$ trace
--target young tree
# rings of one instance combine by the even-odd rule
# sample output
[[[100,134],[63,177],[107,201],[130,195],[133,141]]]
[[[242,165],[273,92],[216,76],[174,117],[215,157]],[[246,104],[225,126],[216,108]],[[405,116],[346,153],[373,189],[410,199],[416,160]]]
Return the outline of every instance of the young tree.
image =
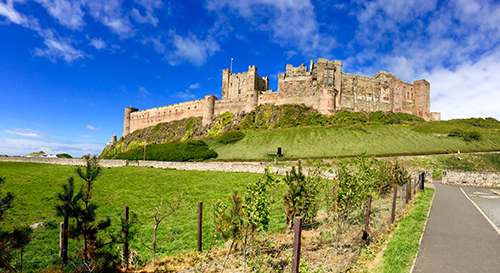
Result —
[[[321,172],[317,169],[311,173],[311,175],[307,176],[303,174],[300,160],[297,168],[293,165],[291,171],[286,173],[286,176],[282,179],[288,187],[288,192],[283,199],[285,207],[287,225],[289,228],[293,228],[293,219],[297,216],[303,216],[303,223],[311,223],[316,216],[318,208],[316,195],[318,194],[321,182]]]
[[[110,226],[111,222],[109,218],[96,222],[96,212],[98,205],[92,201],[92,187],[95,181],[101,174],[102,170],[99,165],[96,157],[92,157],[86,156],[86,167],[81,168],[77,168],[76,172],[84,181],[79,191],[75,192],[74,178],[70,177],[67,184],[63,185],[63,193],[59,193],[58,196],[60,203],[56,205],[57,216],[66,216],[73,219],[73,224],[69,227],[68,234],[70,238],[79,240],[81,238],[83,242],[82,250],[78,253],[83,259],[86,271],[101,270],[109,266],[110,262],[113,260],[110,253],[103,250],[103,248],[113,243],[112,239],[105,241],[101,238],[97,234]]]
[[[156,210],[152,215],[154,220],[153,237],[152,241],[151,246],[147,245],[143,243],[143,245],[150,249],[152,252],[152,265],[154,268],[155,262],[155,256],[157,247],[170,237],[167,237],[163,240],[159,242],[157,240],[157,232],[159,227],[163,220],[164,220],[182,208],[189,206],[193,201],[195,199],[189,201],[185,200],[183,191],[181,191],[177,199],[173,202],[167,202],[166,208],[163,207],[163,199],[160,200],[160,206],[156,208]]]
[[[248,220],[252,234],[255,230],[260,231],[267,231],[270,219],[270,207],[273,202],[271,193],[276,187],[278,180],[273,177],[268,167],[265,167],[265,174],[258,180],[247,185],[245,197],[245,204],[244,211]]]

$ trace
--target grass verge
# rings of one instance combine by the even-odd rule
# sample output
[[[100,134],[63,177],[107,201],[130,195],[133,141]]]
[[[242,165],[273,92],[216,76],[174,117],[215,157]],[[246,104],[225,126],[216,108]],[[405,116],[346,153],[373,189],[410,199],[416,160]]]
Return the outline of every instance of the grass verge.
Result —
[[[397,227],[390,239],[379,263],[373,268],[373,272],[410,272],[410,270],[419,248],[420,239],[422,235],[424,227],[428,217],[428,212],[430,208],[432,200],[435,190],[431,188],[426,188],[425,191],[421,192],[419,198],[415,203],[413,209],[409,214],[397,221],[396,225]]]

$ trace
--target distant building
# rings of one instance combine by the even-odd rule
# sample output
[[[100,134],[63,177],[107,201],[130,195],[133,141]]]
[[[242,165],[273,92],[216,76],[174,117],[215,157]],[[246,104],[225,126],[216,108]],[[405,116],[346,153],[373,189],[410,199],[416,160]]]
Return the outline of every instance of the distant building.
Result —
[[[321,58],[315,63],[312,59],[308,67],[303,64],[297,67],[287,64],[285,73],[278,74],[278,91],[269,90],[269,78],[257,75],[257,66],[249,66],[248,72],[234,73],[229,69],[224,69],[222,77],[222,97],[219,101],[214,95],[208,95],[203,99],[149,109],[140,111],[136,108],[131,107],[125,108],[123,137],[136,130],[152,126],[162,122],[167,122],[195,116],[203,117],[203,124],[207,125],[213,116],[228,111],[235,114],[243,111],[250,112],[260,105],[267,104],[279,105],[288,104],[299,104],[311,107],[326,115],[332,115],[343,110],[368,112],[379,111],[389,111],[406,113],[421,117],[425,120],[440,120],[440,113],[430,112],[430,83],[423,79],[410,83],[403,82],[394,74],[380,71],[372,77],[350,74],[342,72],[342,62],[338,60],[331,61]]]

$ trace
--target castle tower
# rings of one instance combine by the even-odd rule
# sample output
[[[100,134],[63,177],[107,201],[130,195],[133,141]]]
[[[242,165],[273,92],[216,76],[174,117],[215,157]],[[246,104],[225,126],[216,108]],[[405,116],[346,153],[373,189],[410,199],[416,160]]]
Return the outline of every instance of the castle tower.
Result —
[[[207,95],[206,97],[205,95],[205,100],[203,108],[203,116],[202,125],[204,126],[210,123],[211,119],[212,118],[214,114],[214,110],[215,102],[217,99],[215,96],[211,95]]]
[[[321,89],[320,87],[320,98],[319,109],[318,109],[321,114],[328,115],[333,115],[335,112],[335,107],[336,107],[335,103],[336,91],[335,91],[331,88],[326,87],[322,87]]]
[[[430,83],[423,79],[422,80],[418,80],[413,82],[416,97],[415,98],[415,110],[417,110],[413,114],[421,117],[428,122],[431,118],[430,113]]]
[[[229,95],[229,90],[231,78],[231,73],[232,73],[230,69],[224,69],[222,75],[222,98],[220,99],[227,99]]]
[[[255,109],[258,105],[258,97],[260,92],[257,90],[249,90],[247,93],[247,101],[246,105],[245,112],[248,113]]]
[[[126,108],[125,107],[124,122],[124,129],[122,137],[130,133],[130,129],[131,117],[130,118],[131,113],[138,111],[138,109],[137,108],[130,107]]]

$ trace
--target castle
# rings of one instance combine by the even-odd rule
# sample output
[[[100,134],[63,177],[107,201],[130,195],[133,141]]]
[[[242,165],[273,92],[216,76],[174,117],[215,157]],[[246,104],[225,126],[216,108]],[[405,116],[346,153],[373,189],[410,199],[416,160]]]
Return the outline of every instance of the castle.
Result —
[[[342,73],[342,62],[338,60],[330,60],[319,58],[316,63],[311,60],[309,67],[302,65],[295,67],[289,64],[286,67],[286,72],[278,75],[278,91],[269,90],[269,79],[265,77],[259,77],[256,66],[249,66],[248,72],[234,73],[229,69],[224,69],[222,77],[222,97],[219,101],[214,95],[208,95],[203,99],[186,102],[139,111],[137,108],[129,107],[125,109],[123,137],[136,130],[162,123],[196,116],[203,117],[203,125],[209,124],[213,116],[229,111],[235,114],[244,111],[248,113],[260,105],[267,104],[281,105],[286,104],[299,104],[311,107],[326,115],[332,115],[343,110],[368,112],[377,111],[385,111],[402,112],[421,117],[425,120],[440,120],[440,113],[430,111],[430,83],[423,79],[415,81],[411,84],[398,79],[395,74],[380,71],[372,77]]]

